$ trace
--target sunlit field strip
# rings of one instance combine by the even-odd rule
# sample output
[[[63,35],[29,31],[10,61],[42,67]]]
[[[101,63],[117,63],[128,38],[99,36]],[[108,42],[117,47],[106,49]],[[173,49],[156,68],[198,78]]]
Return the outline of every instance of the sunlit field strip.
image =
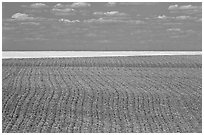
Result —
[[[47,58],[52,57],[50,58],[61,57],[102,57],[121,56],[148,56],[167,55],[200,55],[203,53],[200,51],[3,51],[2,54],[2,58],[6,59],[9,58]]]

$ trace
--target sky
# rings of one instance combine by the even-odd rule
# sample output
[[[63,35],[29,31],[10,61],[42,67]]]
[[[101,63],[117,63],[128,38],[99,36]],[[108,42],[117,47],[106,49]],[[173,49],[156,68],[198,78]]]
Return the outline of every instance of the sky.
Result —
[[[23,51],[27,50],[38,51],[42,50],[51,51],[76,51],[80,50],[99,51],[155,51],[164,51],[189,50],[202,51],[202,3],[177,3],[173,2],[169,3],[162,3],[156,2],[152,3],[148,2],[102,2],[88,2],[71,2],[67,3],[51,2],[45,2],[39,3],[29,2],[25,3],[19,2],[2,2],[2,51]]]

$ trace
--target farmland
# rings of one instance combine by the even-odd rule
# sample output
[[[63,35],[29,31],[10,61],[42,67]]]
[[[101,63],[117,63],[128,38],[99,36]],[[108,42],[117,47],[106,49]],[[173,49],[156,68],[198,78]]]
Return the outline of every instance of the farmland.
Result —
[[[2,132],[9,133],[31,132],[54,133],[96,133],[115,132],[119,133],[138,132],[145,133],[166,132],[201,132],[202,122],[202,58],[200,54],[193,56],[131,56],[127,57],[73,58],[39,58],[17,59],[2,59]]]

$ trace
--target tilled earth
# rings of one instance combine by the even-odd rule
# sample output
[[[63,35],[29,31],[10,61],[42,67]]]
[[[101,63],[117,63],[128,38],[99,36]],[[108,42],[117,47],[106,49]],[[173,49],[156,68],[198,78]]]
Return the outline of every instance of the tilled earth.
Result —
[[[202,56],[142,56],[134,57],[85,58],[44,58],[40,59],[36,58],[26,59],[2,59],[2,132],[19,132],[70,133],[115,132],[119,133],[140,132],[145,133],[166,132],[201,132],[202,126]]]

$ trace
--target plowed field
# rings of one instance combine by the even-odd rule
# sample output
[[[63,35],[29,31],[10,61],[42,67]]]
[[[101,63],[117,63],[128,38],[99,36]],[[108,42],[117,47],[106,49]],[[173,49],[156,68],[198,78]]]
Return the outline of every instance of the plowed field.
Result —
[[[202,63],[201,56],[142,56],[134,57],[129,57],[85,58],[51,58],[7,59],[2,59],[2,132],[17,132],[72,133],[92,133],[115,132],[120,133],[137,132],[150,133],[161,132],[201,132],[202,122]]]

